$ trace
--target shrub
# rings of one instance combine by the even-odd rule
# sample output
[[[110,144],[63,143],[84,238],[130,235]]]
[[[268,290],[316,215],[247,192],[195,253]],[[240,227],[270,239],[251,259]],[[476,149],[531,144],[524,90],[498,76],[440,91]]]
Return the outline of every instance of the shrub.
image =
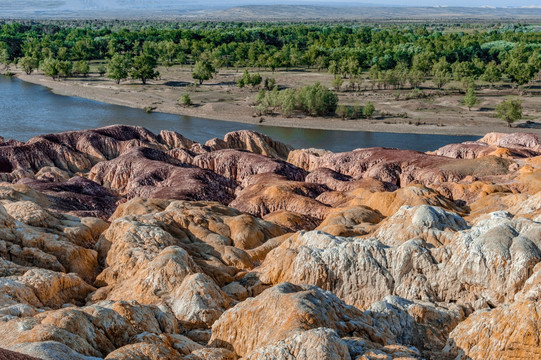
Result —
[[[367,102],[363,108],[362,113],[366,118],[371,118],[373,114],[375,111],[375,107],[372,102],[368,101]]]
[[[345,120],[347,117],[348,119],[349,111],[349,110],[347,106],[345,105],[338,105],[336,109],[336,115],[340,117]]]
[[[189,94],[183,94],[178,100],[178,101],[182,106],[187,107],[192,105],[192,102],[190,97]]]
[[[314,85],[301,88],[298,92],[298,100],[303,111],[304,111],[308,114],[318,116],[334,113],[337,107],[338,97],[334,92],[324,87],[317,81]]]
[[[335,90],[335,91],[339,92],[343,84],[343,80],[341,76],[335,76],[335,78],[333,80],[332,85]]]
[[[276,80],[273,78],[266,78],[264,82],[264,87],[268,90],[272,90],[276,85]]]

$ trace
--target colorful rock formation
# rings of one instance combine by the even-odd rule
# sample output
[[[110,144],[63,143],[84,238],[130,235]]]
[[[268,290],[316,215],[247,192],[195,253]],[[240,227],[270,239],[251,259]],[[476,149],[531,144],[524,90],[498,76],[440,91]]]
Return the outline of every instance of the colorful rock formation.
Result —
[[[113,126],[99,129],[38,136],[25,143],[9,140],[0,142],[0,262],[0,359],[167,359],[206,360],[351,359],[535,359],[541,356],[539,305],[541,298],[541,141],[533,134],[489,134],[476,142],[448,145],[430,154],[385,148],[362,149],[336,154],[321,150],[295,150],[266,136],[245,130],[200,144],[169,130],[156,135],[141,127]]]

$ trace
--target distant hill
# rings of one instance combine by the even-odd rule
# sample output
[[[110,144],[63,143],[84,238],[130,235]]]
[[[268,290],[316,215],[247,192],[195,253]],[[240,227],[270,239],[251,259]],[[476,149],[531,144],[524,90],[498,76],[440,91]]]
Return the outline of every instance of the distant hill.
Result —
[[[372,4],[336,3],[332,6],[316,5],[288,5],[287,3],[295,0],[272,0],[279,3],[272,5],[241,5],[249,0],[234,0],[226,2],[215,0],[188,1],[184,0],[14,0],[4,1],[0,0],[0,18],[110,18],[133,19],[141,18],[149,19],[200,20],[349,20],[449,20],[455,19],[506,20],[541,20],[541,8],[426,7],[380,6]]]
[[[209,18],[228,20],[240,20],[244,19],[259,20],[278,20],[301,19],[305,20],[316,19],[349,19],[353,20],[368,19],[486,19],[504,20],[517,19],[541,19],[541,8],[500,8],[446,7],[409,7],[353,6],[345,7],[301,5],[264,6],[256,5],[250,6],[240,6],[210,12],[204,15]]]

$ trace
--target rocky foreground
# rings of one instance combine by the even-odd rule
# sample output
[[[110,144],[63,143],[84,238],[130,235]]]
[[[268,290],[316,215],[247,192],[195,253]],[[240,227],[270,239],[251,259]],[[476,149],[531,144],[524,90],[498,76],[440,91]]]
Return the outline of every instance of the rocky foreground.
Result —
[[[200,145],[170,130],[156,135],[141,127],[115,126],[100,129],[39,136],[25,143],[0,139],[0,343],[0,359],[188,359],[192,360],[359,359],[541,359],[541,141],[534,134],[489,134],[476,143],[450,144],[430,154],[395,149],[371,148],[337,154],[317,149],[297,150],[254,132],[238,131]]]

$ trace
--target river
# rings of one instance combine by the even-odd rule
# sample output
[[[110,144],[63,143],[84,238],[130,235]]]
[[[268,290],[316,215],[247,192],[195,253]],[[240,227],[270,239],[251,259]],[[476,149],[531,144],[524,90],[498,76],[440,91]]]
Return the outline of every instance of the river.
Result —
[[[222,138],[228,132],[244,129],[257,131],[298,148],[306,148],[310,147],[327,149],[335,152],[348,151],[357,148],[381,146],[424,151],[434,150],[446,144],[477,140],[479,136],[448,136],[444,135],[381,133],[374,132],[300,129],[239,123],[160,113],[147,114],[143,110],[108,104],[82,98],[56,95],[44,87],[0,76],[0,137],[26,141],[36,135],[93,128],[116,124],[140,125],[156,133],[163,129],[174,130],[195,141],[204,142],[215,137]]]

